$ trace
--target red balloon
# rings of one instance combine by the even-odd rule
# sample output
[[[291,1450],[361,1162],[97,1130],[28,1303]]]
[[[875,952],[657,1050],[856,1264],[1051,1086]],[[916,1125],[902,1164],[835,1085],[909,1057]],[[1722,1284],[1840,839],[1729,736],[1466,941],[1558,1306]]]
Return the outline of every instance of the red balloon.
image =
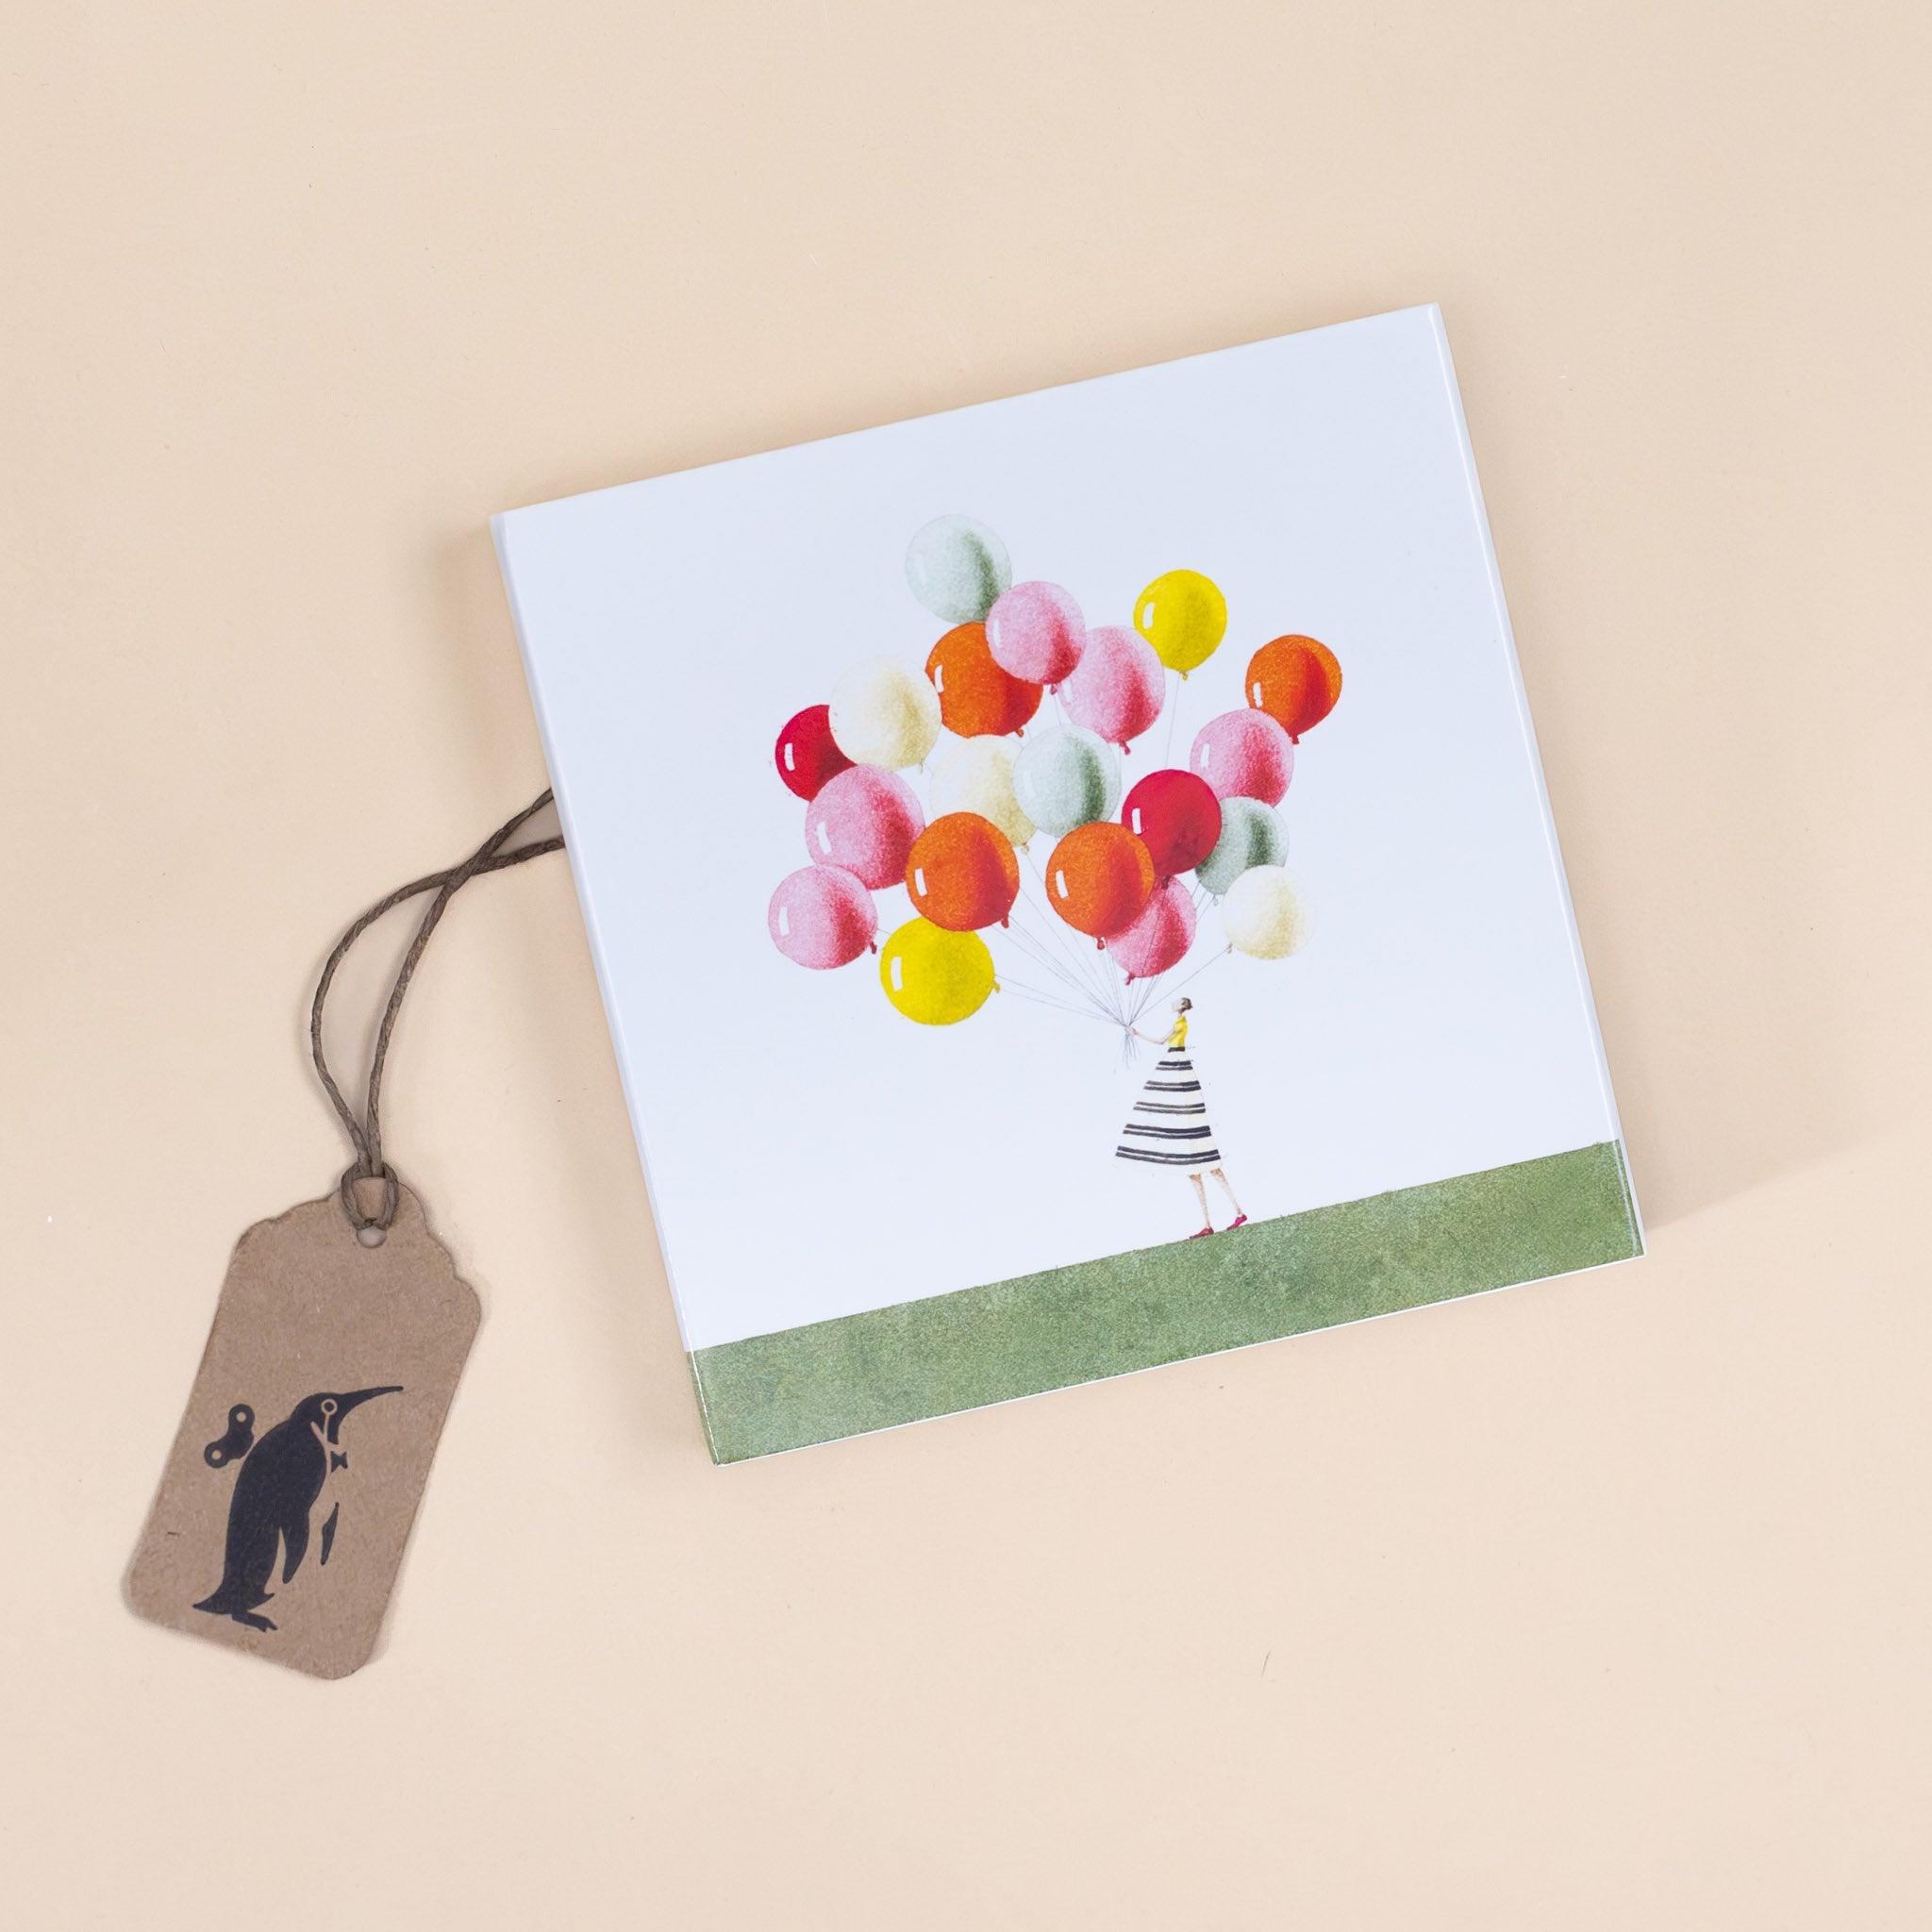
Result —
[[[1196,774],[1171,768],[1152,773],[1139,781],[1127,794],[1122,809],[1122,824],[1145,841],[1158,876],[1165,878],[1192,870],[1212,852],[1221,831],[1221,805],[1211,787]]]
[[[829,706],[821,704],[801,711],[788,722],[775,742],[774,758],[780,777],[793,793],[809,804],[828,780],[854,764],[833,741],[829,723]]]
[[[939,697],[942,724],[957,736],[1006,735],[1020,731],[1039,710],[1043,687],[1011,675],[992,658],[983,623],[958,625],[934,645],[924,669]]]
[[[930,824],[913,843],[905,873],[908,891],[916,910],[932,924],[951,931],[974,931],[1007,921],[1020,890],[1019,868],[1010,841],[988,820],[968,811],[943,815]]]
[[[1058,841],[1047,865],[1046,877],[1048,903],[1065,923],[1101,941],[1129,926],[1146,906],[1156,885],[1155,864],[1143,841],[1121,824],[1096,820],[1074,829]]]

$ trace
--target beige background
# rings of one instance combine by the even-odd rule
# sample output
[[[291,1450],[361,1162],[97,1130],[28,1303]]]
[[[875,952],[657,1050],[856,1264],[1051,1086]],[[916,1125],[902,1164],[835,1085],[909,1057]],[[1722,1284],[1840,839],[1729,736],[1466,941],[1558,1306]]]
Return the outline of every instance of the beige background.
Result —
[[[1923,1926],[1932,1913],[1926,1267],[1928,720],[1927,13],[1914,5],[129,5],[15,3],[0,25],[0,566],[5,572],[4,1332],[0,1332],[0,1890],[8,1923],[39,1926]],[[317,1685],[137,1623],[119,1590],[239,1229],[329,1186],[344,1157],[301,1059],[305,991],[334,928],[395,880],[457,855],[544,780],[484,522],[505,506],[1429,298],[1450,326],[1652,1238],[1647,1262],[721,1473],[706,1461],[567,874],[553,861],[466,894],[431,954],[394,1060],[392,1145],[488,1308],[377,1661],[345,1684]]]

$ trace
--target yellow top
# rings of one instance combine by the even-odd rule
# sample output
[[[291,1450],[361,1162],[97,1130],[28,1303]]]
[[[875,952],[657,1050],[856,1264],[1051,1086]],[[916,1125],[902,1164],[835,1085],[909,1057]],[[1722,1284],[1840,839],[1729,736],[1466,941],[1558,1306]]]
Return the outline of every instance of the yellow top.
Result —
[[[1176,1051],[1184,1049],[1187,1041],[1188,1024],[1188,1017],[1184,1012],[1175,1015],[1172,1029],[1165,1044],[1168,1050]]]

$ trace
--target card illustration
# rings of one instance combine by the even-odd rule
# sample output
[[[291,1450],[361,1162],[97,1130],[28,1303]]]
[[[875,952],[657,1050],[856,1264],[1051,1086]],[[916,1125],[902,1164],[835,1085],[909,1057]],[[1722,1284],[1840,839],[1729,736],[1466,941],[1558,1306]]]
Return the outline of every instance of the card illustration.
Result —
[[[931,616],[951,625],[918,668],[890,657],[870,658],[844,674],[824,702],[797,710],[778,732],[773,758],[784,787],[807,805],[803,837],[810,863],[779,882],[766,912],[772,943],[795,965],[828,973],[874,954],[885,1000],[904,1018],[926,1026],[955,1026],[980,1015],[996,993],[1116,1028],[1126,1064],[1140,1041],[1184,1053],[1191,999],[1177,997],[1168,1036],[1142,1034],[1137,1023],[1170,983],[1191,986],[1229,955],[1277,962],[1299,951],[1307,928],[1283,812],[1303,736],[1330,715],[1342,693],[1342,668],[1329,645],[1295,631],[1250,641],[1239,707],[1213,715],[1194,733],[1185,767],[1160,763],[1126,788],[1124,760],[1171,755],[1183,686],[1217,658],[1228,634],[1228,600],[1216,581],[1191,568],[1162,571],[1130,598],[1132,625],[1091,625],[1069,590],[1042,579],[1014,583],[1008,544],[980,520],[949,512],[913,532],[905,558],[906,583]],[[1124,1127],[1117,1156],[1186,1174],[1211,1236],[1205,1176],[1218,1180],[1239,1227],[1248,1224],[1224,1173],[1191,1060],[1164,1059]],[[903,888],[914,914],[881,941],[874,892]]]

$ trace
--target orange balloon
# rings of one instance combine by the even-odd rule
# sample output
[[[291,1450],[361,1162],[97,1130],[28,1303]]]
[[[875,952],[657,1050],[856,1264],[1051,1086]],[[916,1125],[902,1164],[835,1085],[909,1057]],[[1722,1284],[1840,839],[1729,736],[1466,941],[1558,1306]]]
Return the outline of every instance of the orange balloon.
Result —
[[[1286,729],[1293,741],[1326,717],[1339,700],[1342,683],[1341,668],[1333,653],[1316,639],[1300,635],[1287,635],[1270,641],[1255,654],[1248,667],[1245,689],[1249,706],[1271,716]]]
[[[968,623],[946,633],[932,649],[924,669],[939,696],[942,724],[958,736],[1007,735],[1020,730],[1038,712],[1043,687],[1013,676],[993,659],[982,623]]]
[[[1146,907],[1156,885],[1154,859],[1142,840],[1116,822],[1098,821],[1078,826],[1063,838],[1055,848],[1046,870],[1047,897],[1054,910],[1071,926],[1101,941],[1125,930]]]
[[[937,818],[915,841],[908,858],[906,876],[908,893],[917,911],[933,924],[954,932],[974,931],[1008,920],[1020,888],[1019,869],[1011,841],[992,823],[974,813],[956,812]]]

